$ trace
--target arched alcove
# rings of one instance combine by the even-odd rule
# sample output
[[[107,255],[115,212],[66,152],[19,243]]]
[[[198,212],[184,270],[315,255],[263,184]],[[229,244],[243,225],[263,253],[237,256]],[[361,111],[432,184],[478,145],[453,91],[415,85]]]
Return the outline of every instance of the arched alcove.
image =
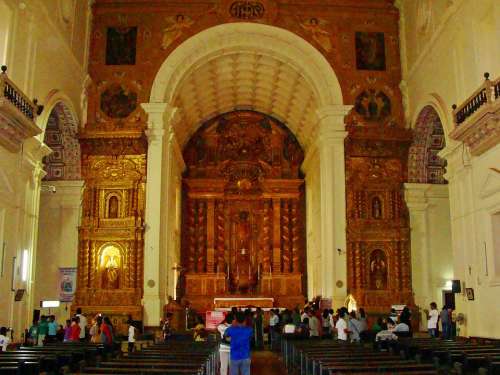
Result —
[[[408,182],[413,183],[446,184],[444,177],[446,161],[437,155],[446,145],[444,130],[439,115],[431,105],[427,105],[420,111],[415,124],[413,142],[409,150],[408,171]]]
[[[51,110],[46,123],[44,137],[44,143],[51,148],[53,152],[44,159],[44,166],[47,174],[43,179],[47,181],[64,180],[81,180],[80,147],[77,137],[78,127],[78,121],[72,111],[64,102],[60,101],[55,104]]]

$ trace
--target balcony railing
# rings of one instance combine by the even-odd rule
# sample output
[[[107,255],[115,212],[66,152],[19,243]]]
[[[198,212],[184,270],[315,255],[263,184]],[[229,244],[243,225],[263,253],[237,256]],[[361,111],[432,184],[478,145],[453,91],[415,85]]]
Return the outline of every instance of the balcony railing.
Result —
[[[459,126],[481,109],[489,105],[493,105],[500,97],[500,77],[494,81],[489,80],[489,73],[484,73],[485,80],[481,87],[474,92],[464,103],[457,107],[454,103],[452,107],[455,126]]]
[[[464,103],[459,106],[453,105],[453,115],[455,126],[450,134],[450,138],[460,141],[468,146],[472,155],[480,155],[495,146],[500,142],[500,77],[493,81],[489,80],[489,73],[484,73],[485,81]]]
[[[0,144],[12,152],[18,152],[22,143],[25,139],[41,134],[41,129],[35,124],[36,116],[40,113],[42,107],[37,105],[36,100],[31,101],[9,78],[7,74],[7,67],[2,65],[0,76]]]

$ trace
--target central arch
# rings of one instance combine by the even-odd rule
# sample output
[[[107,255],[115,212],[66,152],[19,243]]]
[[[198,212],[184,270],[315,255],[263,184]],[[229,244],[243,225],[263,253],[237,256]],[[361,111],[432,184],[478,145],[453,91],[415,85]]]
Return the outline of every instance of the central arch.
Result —
[[[322,275],[308,281],[309,294],[321,294],[326,297],[333,297],[335,280],[344,280],[337,284],[338,300],[345,299],[345,259],[335,261],[332,254],[335,248],[345,249],[345,215],[344,118],[352,106],[344,106],[340,84],[331,66],[322,54],[306,41],[290,31],[272,26],[252,23],[229,23],[206,29],[184,41],[170,54],[161,66],[155,78],[150,95],[150,102],[142,105],[148,116],[147,134],[149,139],[147,181],[144,292],[145,319],[154,321],[161,305],[173,291],[178,274],[176,266],[180,258],[180,193],[181,175],[185,167],[181,151],[197,128],[211,118],[227,112],[241,109],[258,111],[274,117],[291,129],[305,151],[307,161],[301,166],[306,175],[306,194],[317,197],[306,204],[308,220],[315,215],[320,218],[319,223],[307,221],[307,258],[315,261],[316,270],[307,265],[309,274],[318,273]],[[166,268],[169,277],[161,277]]]

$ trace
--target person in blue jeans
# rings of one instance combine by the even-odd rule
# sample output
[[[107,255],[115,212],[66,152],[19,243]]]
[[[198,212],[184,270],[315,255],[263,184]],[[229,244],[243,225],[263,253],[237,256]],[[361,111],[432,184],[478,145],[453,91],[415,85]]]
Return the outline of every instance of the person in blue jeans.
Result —
[[[224,336],[229,337],[230,339],[230,375],[250,375],[250,342],[253,335],[253,331],[252,328],[245,325],[245,315],[241,312],[236,313],[236,324],[226,329]]]

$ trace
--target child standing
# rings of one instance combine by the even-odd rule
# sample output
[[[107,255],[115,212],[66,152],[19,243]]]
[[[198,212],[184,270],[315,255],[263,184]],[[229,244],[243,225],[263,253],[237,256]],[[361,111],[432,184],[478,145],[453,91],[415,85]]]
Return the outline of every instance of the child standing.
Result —
[[[134,351],[135,339],[135,330],[136,330],[131,320],[129,320],[128,337],[128,352],[131,353]]]

